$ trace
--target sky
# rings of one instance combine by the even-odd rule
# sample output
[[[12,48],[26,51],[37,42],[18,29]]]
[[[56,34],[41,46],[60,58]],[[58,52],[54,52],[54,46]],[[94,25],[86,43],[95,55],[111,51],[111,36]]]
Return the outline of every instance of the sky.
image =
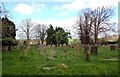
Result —
[[[76,38],[76,34],[73,32],[75,32],[73,28],[73,27],[75,24],[78,16],[78,12],[82,9],[86,8],[90,8],[93,9],[99,6],[101,7],[102,6],[107,6],[112,5],[115,9],[114,8],[115,14],[110,20],[112,22],[118,22],[118,1],[120,0],[24,0],[26,1],[22,0],[2,0],[0,1],[4,3],[6,9],[10,11],[10,14],[13,16],[9,19],[11,20],[16,24],[16,28],[19,28],[20,24],[23,20],[28,19],[32,19],[33,22],[37,23],[46,24],[48,26],[50,24],[51,24],[55,27],[62,27],[62,28],[70,30],[71,34],[73,38]],[[18,40],[18,35],[19,31],[17,31],[17,35],[16,37]]]

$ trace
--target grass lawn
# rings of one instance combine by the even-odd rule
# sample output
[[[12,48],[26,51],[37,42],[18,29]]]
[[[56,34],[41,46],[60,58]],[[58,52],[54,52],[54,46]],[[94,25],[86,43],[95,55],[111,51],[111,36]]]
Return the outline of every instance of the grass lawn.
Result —
[[[2,54],[2,75],[118,75],[118,61],[101,61],[98,59],[109,59],[114,57],[118,57],[118,49],[114,50],[115,51],[110,51],[109,48],[105,47],[99,47],[98,54],[99,55],[90,55],[91,61],[89,62],[86,61],[85,58],[84,50],[82,48],[81,55],[79,56],[75,56],[75,49],[71,48],[67,48],[67,52],[65,55],[63,52],[63,48],[57,48],[57,51],[55,55],[50,55],[49,51],[50,53],[51,48],[48,48],[47,50],[47,54],[46,58],[42,55],[40,55],[40,51],[36,48],[38,47],[31,47],[30,51],[27,57],[24,56],[22,59],[19,59],[21,53],[23,53],[23,51],[17,51],[15,47],[11,52],[7,51],[3,51]],[[55,66],[57,67],[49,70],[45,69],[42,68],[45,67],[53,67]],[[68,66],[69,67],[63,67],[59,64],[64,64]]]

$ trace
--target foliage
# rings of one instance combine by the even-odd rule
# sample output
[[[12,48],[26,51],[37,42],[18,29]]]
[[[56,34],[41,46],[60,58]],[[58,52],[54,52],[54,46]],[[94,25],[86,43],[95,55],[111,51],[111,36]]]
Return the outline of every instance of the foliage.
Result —
[[[63,28],[58,27],[58,29],[57,27],[55,31],[56,43],[59,44],[64,44],[64,43],[68,44],[68,38],[71,38],[67,35],[71,34],[69,32],[65,32]]]
[[[56,44],[54,45],[60,44],[64,44],[64,43],[68,44],[68,38],[70,38],[70,33],[69,32],[65,32],[65,30],[64,29],[59,27],[54,30],[52,26],[52,25],[49,26],[51,27],[47,29],[47,44]]]
[[[50,28],[48,28],[46,32],[47,32],[47,44],[54,44],[55,40],[55,36],[54,33],[55,33],[52,25],[50,23],[49,27],[50,26]]]
[[[6,17],[4,18],[2,18],[2,44],[3,46],[8,45],[16,45],[17,44],[15,38],[16,34],[15,31],[16,33],[15,24]]]

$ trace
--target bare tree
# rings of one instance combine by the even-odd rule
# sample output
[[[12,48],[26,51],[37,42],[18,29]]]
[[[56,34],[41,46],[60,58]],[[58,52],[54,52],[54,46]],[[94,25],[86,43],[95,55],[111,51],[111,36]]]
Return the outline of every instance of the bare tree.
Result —
[[[34,34],[35,31],[33,22],[29,19],[24,20],[21,24],[21,26],[19,30],[20,31],[19,36],[19,37],[23,37],[27,39],[27,41],[29,41],[35,33]]]
[[[115,29],[112,27],[116,24],[114,23],[110,23],[109,20],[114,14],[114,9],[113,8],[109,6],[110,7],[106,7],[102,6],[104,7],[99,7],[92,11],[91,12],[92,17],[94,18],[94,22],[92,28],[91,32],[92,31],[94,35],[95,44],[97,44],[98,36],[98,34],[102,33],[107,34],[108,31],[111,31],[115,32]]]
[[[92,35],[91,30],[92,25],[93,21],[90,13],[92,11],[89,9],[83,9],[83,10],[79,12],[79,18],[77,22],[77,26],[78,34],[82,44],[90,44],[90,36]]]
[[[108,31],[116,32],[114,28],[112,27],[116,24],[112,23],[110,23],[109,20],[113,15],[114,13],[114,11],[112,7],[99,7],[97,8],[93,10],[92,10],[88,8],[89,9],[84,9],[79,12],[79,18],[77,22],[78,33],[80,37],[81,41],[83,41],[83,40],[87,42],[88,44],[89,42],[89,40],[85,38],[88,38],[88,36],[91,37],[89,36],[94,36],[95,44],[97,44],[98,36],[101,32],[102,33],[107,34]]]
[[[11,17],[10,12],[5,8],[4,3],[0,3],[0,15],[1,19],[3,17]]]
[[[37,24],[35,28],[36,32],[36,37],[40,40],[42,41],[42,45],[44,43],[46,36],[47,32],[46,34],[47,26],[43,24]]]

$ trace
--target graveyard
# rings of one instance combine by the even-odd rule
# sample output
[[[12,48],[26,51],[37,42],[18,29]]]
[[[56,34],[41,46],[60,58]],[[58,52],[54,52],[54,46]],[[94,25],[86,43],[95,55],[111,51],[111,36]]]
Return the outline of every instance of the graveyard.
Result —
[[[2,54],[2,74],[5,75],[118,75],[118,60],[115,59],[119,59],[118,56],[118,50],[116,47],[115,50],[110,50],[110,48],[108,47],[98,47],[98,50],[97,55],[93,54],[89,54],[89,60],[86,59],[86,56],[84,51],[84,47],[81,47],[81,49],[77,48],[76,47],[78,46],[74,46],[72,47],[64,45],[65,47],[62,46],[56,47],[54,45],[52,46],[45,46],[45,50],[42,51],[43,45],[42,47],[42,44],[40,48],[33,46],[30,47],[30,52],[29,50],[28,56],[25,56],[25,50],[27,49],[25,46],[23,50],[17,50],[17,47],[13,47],[11,51],[3,51]],[[91,52],[91,48],[89,45],[89,53]],[[113,59],[111,60],[103,60],[105,59]],[[77,52],[77,50],[80,50],[80,52]],[[76,55],[76,53],[79,54],[81,55]],[[23,54],[22,55],[22,56],[19,55]]]
[[[40,76],[45,75],[43,76],[54,75],[87,75],[115,75],[115,77],[120,74],[119,67],[119,63],[120,59],[119,55],[120,45],[120,29],[118,29],[118,25],[120,25],[118,22],[118,18],[120,18],[118,14],[119,9],[117,0],[111,0],[113,1],[105,0],[97,0],[99,1],[93,0],[90,1],[86,0],[64,0],[66,1],[58,0],[29,1],[31,2],[25,0],[21,1],[9,2],[9,0],[4,1],[0,3],[0,60],[0,76],[6,76],[13,75],[22,77],[23,76],[36,76],[36,75]]]

